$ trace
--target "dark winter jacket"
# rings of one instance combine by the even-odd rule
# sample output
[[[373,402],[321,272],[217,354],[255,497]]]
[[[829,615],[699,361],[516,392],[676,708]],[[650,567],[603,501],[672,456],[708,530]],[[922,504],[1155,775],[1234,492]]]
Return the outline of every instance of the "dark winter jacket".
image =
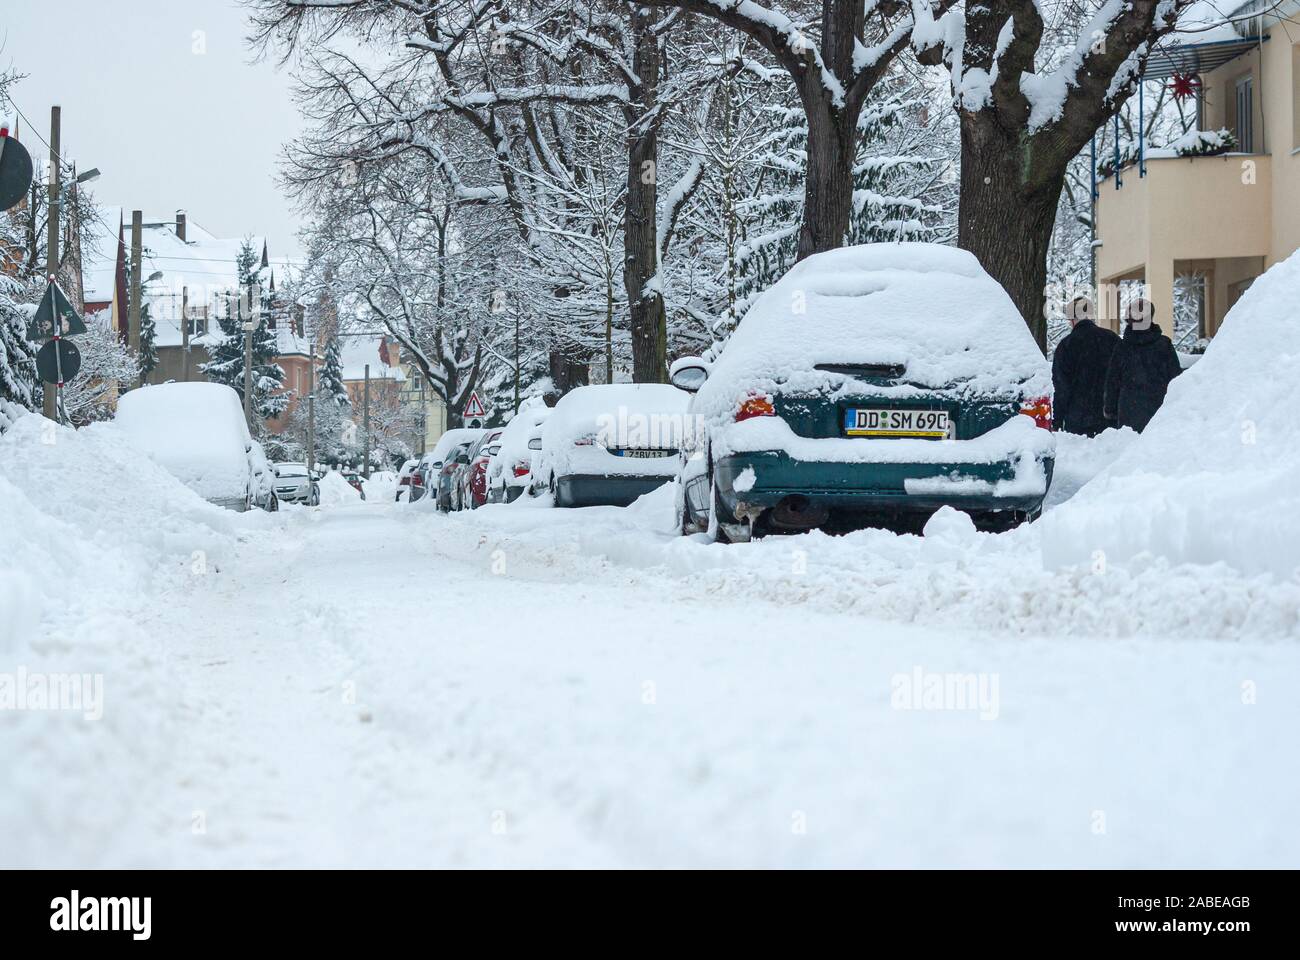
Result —
[[[1124,337],[1113,353],[1107,374],[1105,390],[1105,412],[1107,417],[1116,419],[1119,425],[1142,431],[1162,404],[1169,384],[1182,370],[1171,340],[1163,335],[1159,326],[1154,323],[1144,329],[1137,329],[1130,325],[1126,327]]]
[[[1053,408],[1055,429],[1094,437],[1112,423],[1107,423],[1104,414],[1104,395],[1107,372],[1112,355],[1121,338],[1112,331],[1098,327],[1092,320],[1078,321],[1072,331],[1057,344],[1053,360],[1053,379],[1054,391]]]

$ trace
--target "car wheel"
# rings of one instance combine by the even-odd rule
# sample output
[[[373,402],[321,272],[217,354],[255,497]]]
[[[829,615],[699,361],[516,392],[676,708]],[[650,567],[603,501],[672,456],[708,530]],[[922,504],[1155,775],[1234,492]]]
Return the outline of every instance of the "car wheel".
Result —
[[[689,505],[684,488],[678,480],[679,491],[677,509],[677,516],[679,532],[683,536],[688,536],[701,532],[698,524],[692,519]]]
[[[277,512],[279,508],[279,499],[273,492],[267,502],[266,509],[267,512]]]
[[[729,544],[748,542],[752,537],[752,528],[749,523],[737,519],[728,512],[722,502],[715,477],[710,473],[710,508],[707,532],[710,538],[716,542]]]

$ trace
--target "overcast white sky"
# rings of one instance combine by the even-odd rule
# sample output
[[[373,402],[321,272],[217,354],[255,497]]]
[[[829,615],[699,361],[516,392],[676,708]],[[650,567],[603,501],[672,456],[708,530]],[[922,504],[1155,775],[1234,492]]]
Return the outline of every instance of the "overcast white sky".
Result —
[[[62,106],[63,155],[83,169],[98,167],[103,175],[91,188],[100,204],[144,209],[146,216],[170,215],[179,208],[217,236],[266,235],[272,256],[297,254],[297,218],[275,181],[281,146],[299,130],[299,118],[290,94],[291,79],[270,62],[254,63],[246,42],[246,11],[234,0],[5,0],[0,20],[0,64],[28,75],[12,92],[18,107],[48,136],[50,105]],[[19,134],[35,155],[45,157],[49,152],[24,128]]]

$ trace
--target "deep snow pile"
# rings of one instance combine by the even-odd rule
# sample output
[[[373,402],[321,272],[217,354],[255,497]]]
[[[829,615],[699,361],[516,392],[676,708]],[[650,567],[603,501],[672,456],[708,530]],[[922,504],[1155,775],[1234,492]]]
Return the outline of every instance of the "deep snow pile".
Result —
[[[626,509],[602,507],[566,511],[542,509],[530,498],[449,518],[451,531],[430,530],[449,554],[488,557],[498,551],[544,576],[607,576],[676,598],[729,602],[744,600],[807,606],[811,611],[855,613],[872,619],[995,631],[1008,635],[1239,638],[1300,638],[1300,583],[1239,574],[1220,566],[1171,563],[1143,556],[1125,564],[1086,564],[1059,570],[1043,565],[1041,541],[1045,520],[1065,506],[1049,506],[1043,521],[1000,535],[977,532],[967,516],[946,508],[930,520],[923,537],[867,529],[839,537],[819,533],[767,538],[741,545],[712,544],[704,536],[682,537],[674,531],[673,488],[665,485]],[[1058,465],[1068,486],[1085,486],[1090,473],[1134,443],[1135,433],[1110,431],[1095,439],[1069,437],[1058,450]],[[470,524],[476,535],[465,537],[461,524]]]
[[[184,637],[151,634],[148,621],[159,593],[210,585],[231,551],[237,529],[275,524],[267,514],[239,516],[206,503],[133,446],[112,423],[74,431],[25,412],[0,425],[0,715],[0,766],[8,771],[0,798],[0,862],[52,863],[57,859],[41,851],[50,834],[8,830],[11,824],[31,824],[34,810],[54,825],[77,821],[103,850],[122,840],[113,830],[134,803],[138,816],[152,817],[146,782],[138,782],[143,763],[149,778],[163,776],[168,756],[183,746],[171,742],[168,728],[179,694],[169,668],[171,657],[183,655]],[[71,688],[72,677],[99,679],[76,682],[79,692],[58,711],[36,705],[38,692]],[[98,768],[112,789],[95,797],[85,797],[83,773],[88,765]],[[96,850],[65,851],[93,861]],[[18,710],[19,686],[32,695]],[[18,758],[39,756],[40,763],[18,763]],[[121,861],[130,863],[131,851],[122,849]]]
[[[1065,505],[1042,519],[1043,558],[1050,569],[1101,563],[1128,565],[1153,557],[1171,564],[1225,564],[1244,574],[1269,574],[1294,581],[1300,571],[1300,421],[1296,411],[1300,374],[1300,329],[1296,322],[1296,304],[1300,294],[1300,252],[1260,276],[1230,312],[1200,361],[1171,383],[1166,401],[1139,439]]]

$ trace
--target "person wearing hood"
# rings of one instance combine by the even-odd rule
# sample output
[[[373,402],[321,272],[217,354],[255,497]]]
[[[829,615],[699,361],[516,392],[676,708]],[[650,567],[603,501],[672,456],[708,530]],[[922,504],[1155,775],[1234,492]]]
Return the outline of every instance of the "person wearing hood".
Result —
[[[1138,299],[1128,307],[1124,336],[1113,352],[1105,380],[1104,413],[1107,418],[1141,433],[1163,402],[1169,384],[1181,371],[1181,366],[1171,341],[1154,321],[1154,309],[1149,300]]]
[[[1104,395],[1105,383],[1111,357],[1121,339],[1112,330],[1096,326],[1092,301],[1085,297],[1078,297],[1067,307],[1067,317],[1072,329],[1057,345],[1053,357],[1054,429],[1092,437],[1114,424],[1106,420],[1104,413]]]

